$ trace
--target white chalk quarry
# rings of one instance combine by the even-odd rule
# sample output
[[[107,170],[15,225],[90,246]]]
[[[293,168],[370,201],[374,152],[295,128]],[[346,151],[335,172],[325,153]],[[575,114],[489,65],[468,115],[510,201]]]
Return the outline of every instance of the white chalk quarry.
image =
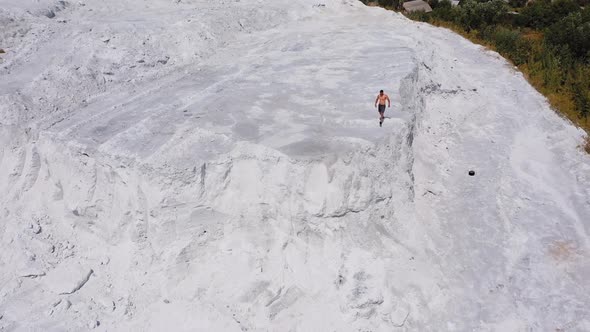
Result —
[[[212,331],[590,331],[590,260],[590,157],[578,149],[586,134],[558,116],[515,69],[497,54],[469,42],[447,30],[412,22],[400,15],[351,0],[239,1],[156,0],[44,1],[0,0],[0,84],[0,330]],[[373,98],[383,88],[394,102],[381,129]]]

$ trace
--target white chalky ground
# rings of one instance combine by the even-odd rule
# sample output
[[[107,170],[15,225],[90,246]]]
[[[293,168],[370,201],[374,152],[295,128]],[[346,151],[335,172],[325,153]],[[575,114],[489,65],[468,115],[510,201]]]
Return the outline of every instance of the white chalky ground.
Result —
[[[558,116],[514,68],[497,54],[469,42],[447,30],[412,22],[397,14],[349,0],[205,1],[173,0],[34,1],[0,0],[0,83],[0,330],[214,331],[590,331],[590,157],[580,150],[585,134]],[[393,101],[382,129],[373,102],[383,88]]]

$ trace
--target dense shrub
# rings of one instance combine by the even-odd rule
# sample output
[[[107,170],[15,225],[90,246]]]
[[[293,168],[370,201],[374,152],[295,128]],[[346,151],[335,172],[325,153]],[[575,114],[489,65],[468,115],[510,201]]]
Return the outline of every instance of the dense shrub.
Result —
[[[545,33],[545,37],[547,44],[554,47],[562,53],[571,55],[584,61],[590,61],[590,8],[586,8],[583,12],[575,12],[570,14],[556,23],[550,26]]]
[[[454,8],[449,0],[443,0],[437,3],[436,9],[433,8],[432,16],[438,19],[445,21],[452,21],[459,16],[460,7]]]
[[[517,18],[516,23],[521,26],[524,26],[538,29],[543,28],[551,24],[555,21],[552,11],[551,13],[550,2],[544,1],[535,1],[533,4],[523,9],[520,14]]]
[[[575,107],[578,113],[579,118],[587,121],[587,119],[590,114],[590,93],[588,89],[583,87],[581,83],[578,85],[574,85],[573,89],[574,95],[574,101]]]
[[[457,22],[459,24],[468,32],[474,29],[479,29],[485,26],[499,23],[507,13],[507,7],[504,1],[500,0],[493,0],[485,2],[479,2],[472,0],[467,0],[462,3]]]
[[[557,90],[564,85],[566,78],[566,72],[563,68],[562,62],[556,55],[553,51],[548,50],[544,49],[540,55],[540,61],[538,61],[539,66],[538,70],[532,73],[539,75],[542,79],[542,85],[550,90]]]
[[[392,8],[397,9],[401,6],[401,3],[403,3],[403,0],[377,0],[378,4],[383,7],[388,7]]]
[[[527,0],[509,0],[509,5],[514,8],[520,8],[525,6],[527,2]]]
[[[524,8],[520,13],[516,21],[518,25],[538,29],[543,29],[557,22],[571,13],[579,11],[580,7],[575,0],[557,0],[553,1],[547,0],[537,0],[529,6]]]
[[[411,13],[407,13],[406,15],[413,20],[423,22],[427,22],[427,23],[431,22],[432,17],[430,14],[423,11],[418,11]]]
[[[521,36],[520,32],[501,27],[496,29],[493,37],[493,41],[498,51],[510,59],[517,65],[523,64],[528,61],[531,51],[531,46],[530,42]]]
[[[571,77],[573,89],[573,96],[575,108],[577,112],[580,119],[584,119],[587,124],[587,120],[590,115],[590,66],[586,65],[586,66],[576,63],[574,67],[571,72]]]
[[[581,10],[580,6],[577,4],[576,0],[555,0],[551,2],[551,8],[553,11],[556,20],[558,20],[569,15],[570,13],[577,12]]]

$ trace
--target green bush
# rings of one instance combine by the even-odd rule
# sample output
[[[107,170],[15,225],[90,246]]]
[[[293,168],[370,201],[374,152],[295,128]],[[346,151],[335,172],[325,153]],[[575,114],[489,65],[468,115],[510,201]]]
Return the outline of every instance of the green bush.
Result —
[[[475,29],[479,29],[488,25],[494,25],[498,23],[503,19],[507,12],[507,5],[501,0],[493,0],[485,2],[479,2],[472,0],[465,0],[460,7],[459,15],[456,19],[456,23],[460,25],[468,32]]]
[[[574,102],[575,108],[578,114],[578,117],[587,121],[587,119],[590,114],[590,94],[588,90],[584,88],[582,84],[577,84],[573,86],[574,98]]]
[[[527,0],[509,0],[509,5],[514,8],[520,8],[525,6],[527,2]]]
[[[423,22],[427,22],[427,23],[431,22],[431,17],[430,13],[427,13],[423,11],[415,11],[417,12],[408,13],[407,15],[410,19]]]
[[[395,9],[399,8],[400,4],[403,3],[403,0],[379,0],[377,1],[380,7],[390,7]]]
[[[527,7],[522,10],[517,18],[516,23],[520,26],[524,26],[539,29],[548,26],[555,21],[555,19],[550,7],[550,2],[544,1],[536,1],[531,5]]]
[[[432,16],[440,20],[452,22],[459,14],[460,8],[458,7],[453,7],[449,0],[442,0],[437,5],[436,9],[433,9]]]
[[[498,28],[496,25],[489,25],[485,27],[478,31],[478,37],[483,40],[493,43],[495,42],[495,38],[496,32]]]
[[[531,46],[530,42],[521,36],[520,32],[501,27],[495,30],[493,41],[498,51],[514,62],[518,66],[527,62],[531,53]]]
[[[552,51],[544,49],[540,54],[541,57],[539,62],[540,66],[539,70],[537,71],[541,73],[543,86],[551,90],[557,90],[564,85],[566,75],[560,60]]]
[[[557,21],[567,16],[572,13],[581,11],[581,7],[577,4],[576,0],[555,0],[551,2],[551,6]]]
[[[549,27],[545,33],[545,39],[548,45],[552,46],[560,52],[566,54],[571,53],[574,57],[590,63],[590,8],[586,8],[583,12],[576,12],[571,14]]]
[[[543,29],[557,22],[571,13],[580,11],[580,7],[575,0],[557,0],[553,1],[547,0],[537,0],[531,5],[523,9],[517,18],[516,23],[521,26],[531,27],[537,29]]]

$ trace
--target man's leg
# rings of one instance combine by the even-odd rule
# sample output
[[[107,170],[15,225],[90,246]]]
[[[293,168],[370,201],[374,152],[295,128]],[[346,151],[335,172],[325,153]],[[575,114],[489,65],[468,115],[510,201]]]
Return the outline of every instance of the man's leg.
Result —
[[[385,105],[379,105],[380,122],[380,125],[381,127],[384,120]]]

